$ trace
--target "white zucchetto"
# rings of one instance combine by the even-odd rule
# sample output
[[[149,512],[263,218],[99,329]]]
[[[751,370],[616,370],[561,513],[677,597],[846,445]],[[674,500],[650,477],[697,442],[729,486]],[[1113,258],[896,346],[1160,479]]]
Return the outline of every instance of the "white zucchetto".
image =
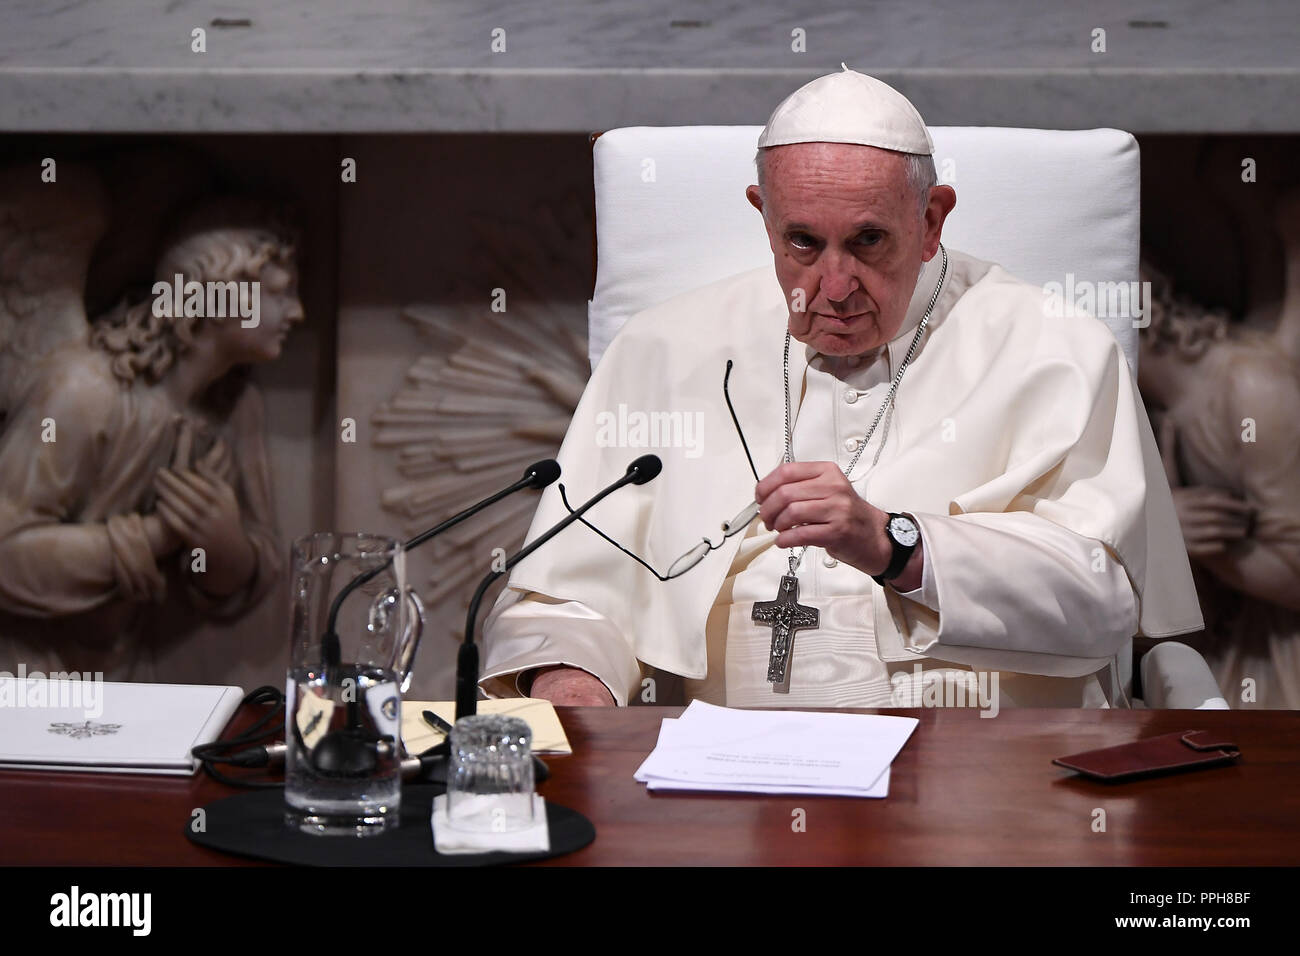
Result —
[[[880,80],[852,70],[842,63],[843,70],[817,78],[795,91],[776,107],[758,140],[758,148],[808,142],[829,142],[858,144],[907,153],[933,155],[934,143],[919,113],[906,97]]]

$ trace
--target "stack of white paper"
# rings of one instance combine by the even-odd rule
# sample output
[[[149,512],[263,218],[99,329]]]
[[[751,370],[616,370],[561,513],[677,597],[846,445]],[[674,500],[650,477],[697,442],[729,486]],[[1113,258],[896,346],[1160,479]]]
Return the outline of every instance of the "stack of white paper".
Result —
[[[634,776],[651,790],[680,790],[837,795],[860,797],[884,797],[888,794],[890,765],[919,722],[916,718],[855,714],[736,710],[693,701],[679,719],[663,719],[658,744]]]

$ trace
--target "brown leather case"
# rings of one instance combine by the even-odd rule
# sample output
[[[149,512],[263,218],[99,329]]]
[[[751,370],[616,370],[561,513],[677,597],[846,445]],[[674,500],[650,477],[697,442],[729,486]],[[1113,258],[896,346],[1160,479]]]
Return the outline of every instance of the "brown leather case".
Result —
[[[1076,771],[1094,779],[1111,782],[1158,774],[1203,768],[1234,761],[1240,753],[1236,745],[1206,731],[1185,731],[1147,738],[1126,744],[1074,754],[1053,759],[1054,764]]]

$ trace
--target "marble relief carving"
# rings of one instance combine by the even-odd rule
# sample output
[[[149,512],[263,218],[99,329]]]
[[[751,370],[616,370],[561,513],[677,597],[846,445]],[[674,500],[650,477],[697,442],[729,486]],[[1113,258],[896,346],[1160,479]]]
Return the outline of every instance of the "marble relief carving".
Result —
[[[0,620],[0,658],[31,670],[101,672],[109,679],[151,679],[154,653],[173,631],[163,620],[238,617],[262,599],[281,574],[283,548],[275,528],[260,395],[244,374],[248,366],[278,359],[286,336],[303,315],[297,294],[296,233],[278,210],[248,198],[209,198],[175,216],[151,274],[132,277],[132,292],[102,316],[88,317],[83,296],[92,255],[110,225],[105,191],[93,170],[64,164],[55,183],[42,183],[30,167],[0,173]]]
[[[589,376],[585,312],[574,292],[588,274],[589,222],[578,213],[579,204],[571,202],[535,209],[526,226],[476,220],[477,250],[467,260],[476,264],[452,282],[447,302],[408,305],[401,317],[418,328],[426,348],[407,369],[401,388],[372,414],[375,447],[396,455],[396,472],[405,480],[381,489],[382,508],[401,517],[408,533],[416,533],[518,479],[528,464],[556,454]],[[476,582],[490,569],[494,548],[510,554],[522,544],[536,506],[536,494],[520,493],[422,547],[433,575],[420,590],[432,620],[447,621],[446,631],[462,636],[464,615]]]
[[[1278,322],[1270,331],[1252,328],[1176,294],[1170,281],[1147,267],[1154,288],[1151,326],[1142,335],[1139,385],[1147,402],[1195,575],[1207,627],[1198,644],[1232,707],[1300,708],[1300,417],[1300,192],[1277,206],[1276,226],[1285,250],[1286,283]]]

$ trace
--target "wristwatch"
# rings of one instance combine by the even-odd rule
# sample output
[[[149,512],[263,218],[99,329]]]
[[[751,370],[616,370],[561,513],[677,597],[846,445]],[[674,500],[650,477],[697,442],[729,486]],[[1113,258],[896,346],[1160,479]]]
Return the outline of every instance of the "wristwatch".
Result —
[[[885,532],[891,542],[893,550],[890,562],[880,575],[872,575],[873,579],[881,586],[898,577],[902,572],[920,540],[919,528],[912,517],[904,513],[889,513]]]

